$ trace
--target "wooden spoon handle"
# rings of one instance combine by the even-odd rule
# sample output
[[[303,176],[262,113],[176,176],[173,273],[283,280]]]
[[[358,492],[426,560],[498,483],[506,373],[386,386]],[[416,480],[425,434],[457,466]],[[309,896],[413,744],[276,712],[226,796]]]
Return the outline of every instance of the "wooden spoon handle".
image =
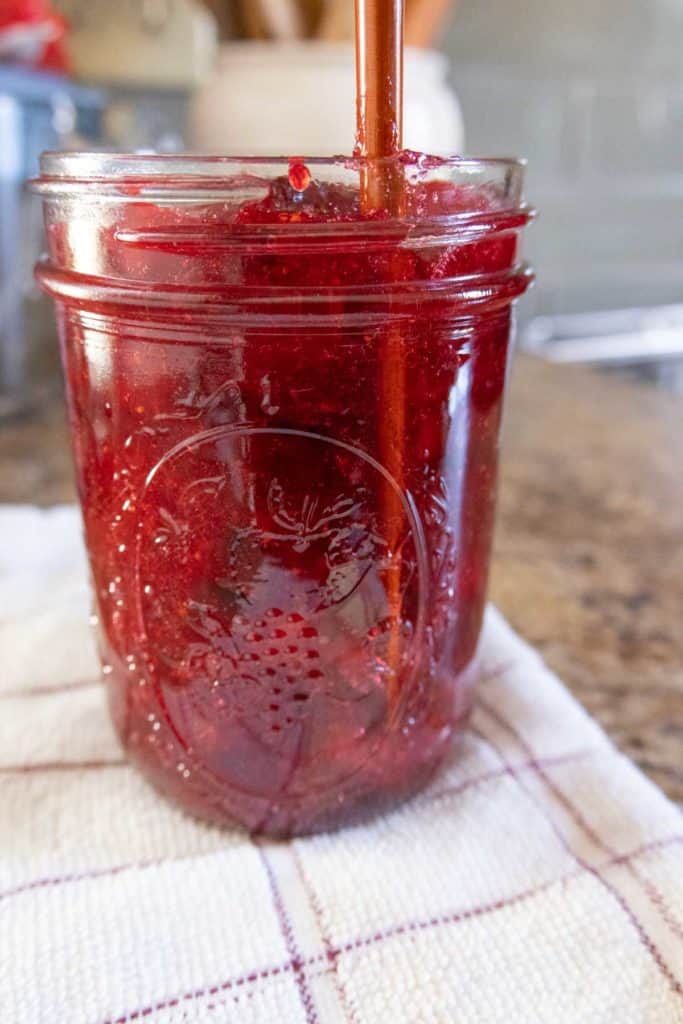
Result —
[[[249,39],[260,40],[268,38],[266,23],[264,18],[260,0],[239,0],[239,9],[245,37]]]
[[[324,0],[300,0],[300,6],[303,16],[305,35],[308,37],[314,37],[318,36],[321,19],[325,5]]]
[[[290,40],[300,38],[304,35],[304,21],[302,12],[294,0],[260,0],[262,15],[269,36],[277,40]]]
[[[330,42],[345,42],[353,40],[355,27],[354,18],[354,5],[352,0],[325,0],[323,12],[318,31],[319,38]]]
[[[429,48],[434,44],[445,22],[449,12],[455,5],[454,0],[407,0],[406,19],[406,44],[418,48]]]

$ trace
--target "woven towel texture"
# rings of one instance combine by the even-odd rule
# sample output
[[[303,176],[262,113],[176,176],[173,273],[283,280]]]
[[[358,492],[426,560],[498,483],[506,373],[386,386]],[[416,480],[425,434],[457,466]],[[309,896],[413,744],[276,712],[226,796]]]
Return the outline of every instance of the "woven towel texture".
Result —
[[[264,843],[196,823],[158,797],[124,760],[108,719],[88,622],[87,572],[76,509],[5,508],[0,510],[0,1015],[1,1024],[190,1024],[676,1024],[683,1021],[683,817],[618,751],[526,644],[490,608],[483,637],[485,671],[474,716],[459,752],[423,794],[394,812],[364,827],[287,843]]]

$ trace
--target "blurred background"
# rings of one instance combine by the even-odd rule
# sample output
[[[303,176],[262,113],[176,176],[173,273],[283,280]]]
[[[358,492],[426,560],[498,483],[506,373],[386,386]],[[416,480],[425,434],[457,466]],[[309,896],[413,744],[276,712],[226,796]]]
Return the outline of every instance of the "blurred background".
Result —
[[[529,195],[542,214],[529,236],[527,253],[538,270],[538,285],[520,311],[519,344],[554,362],[577,362],[647,378],[662,387],[683,393],[683,0],[408,0],[406,79],[406,140],[408,147],[435,152],[526,156],[529,160]],[[27,412],[60,385],[51,309],[32,284],[32,266],[42,247],[40,210],[25,187],[43,148],[73,148],[250,153],[337,153],[351,150],[354,131],[352,25],[353,0],[14,0],[0,0],[0,418]]]

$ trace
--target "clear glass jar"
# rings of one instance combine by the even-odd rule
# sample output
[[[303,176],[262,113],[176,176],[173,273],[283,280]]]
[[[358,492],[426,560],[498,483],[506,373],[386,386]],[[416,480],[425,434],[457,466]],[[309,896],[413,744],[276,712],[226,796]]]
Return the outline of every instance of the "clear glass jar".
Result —
[[[355,160],[305,161],[80,155],[46,155],[38,187],[44,198],[50,257],[37,274],[57,302],[77,473],[98,616],[100,647],[114,721],[127,753],[157,786],[195,814],[278,836],[335,827],[397,802],[422,786],[442,760],[470,710],[491,546],[500,420],[514,301],[528,286],[531,274],[517,259],[518,236],[530,213],[522,201],[523,166],[515,161],[441,160],[410,155],[370,165]],[[401,180],[402,214],[392,218],[359,199],[367,175]]]

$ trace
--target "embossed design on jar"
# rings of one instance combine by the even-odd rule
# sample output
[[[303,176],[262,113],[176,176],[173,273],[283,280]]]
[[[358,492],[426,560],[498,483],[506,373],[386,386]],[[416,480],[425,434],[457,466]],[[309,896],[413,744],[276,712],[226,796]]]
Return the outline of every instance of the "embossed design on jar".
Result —
[[[428,565],[422,527],[411,501],[374,458],[345,442],[305,431],[227,425],[195,435],[173,448],[149,474],[140,503],[141,513],[136,558],[138,615],[147,668],[162,712],[187,751],[204,768],[245,792],[296,796],[301,776],[307,787],[335,785],[358,770],[385,736],[393,710],[386,705],[389,680],[407,695],[420,668]],[[392,551],[381,518],[381,493],[389,485],[400,496],[399,542]],[[392,614],[385,579],[395,559],[401,564],[401,615]],[[399,636],[399,657],[391,664],[389,638]],[[150,580],[167,580],[163,594],[150,587]]]

